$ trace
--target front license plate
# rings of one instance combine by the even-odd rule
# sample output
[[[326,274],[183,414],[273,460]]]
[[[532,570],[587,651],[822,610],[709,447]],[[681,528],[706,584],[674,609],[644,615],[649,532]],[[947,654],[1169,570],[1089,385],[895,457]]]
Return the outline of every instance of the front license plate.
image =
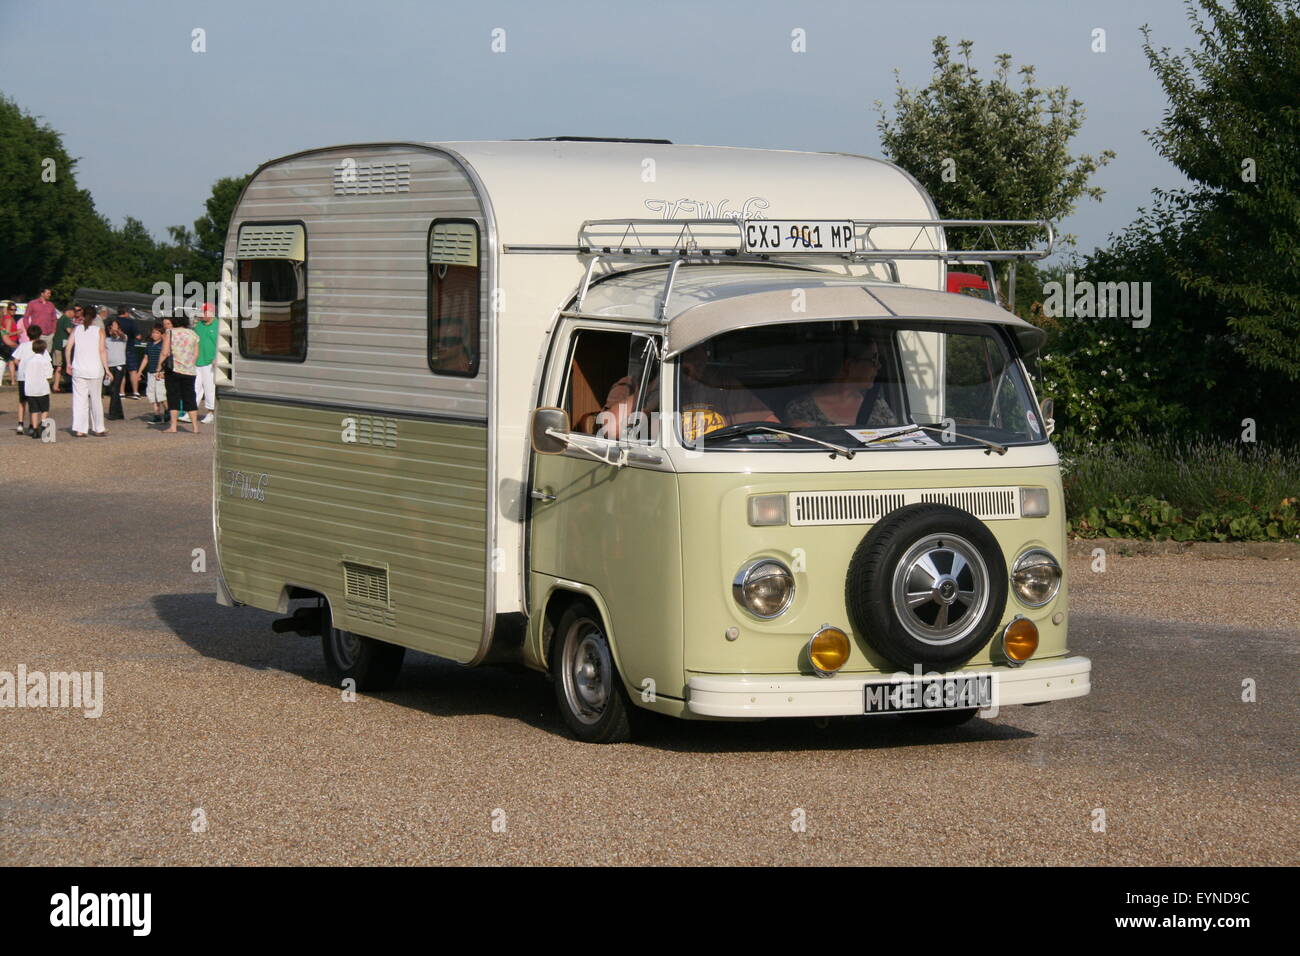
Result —
[[[895,682],[867,683],[864,688],[864,713],[872,714],[977,708],[986,709],[995,705],[995,674],[972,674],[909,678]]]
[[[814,221],[771,220],[745,220],[744,225],[744,252],[790,253],[850,253],[855,251],[853,220]]]

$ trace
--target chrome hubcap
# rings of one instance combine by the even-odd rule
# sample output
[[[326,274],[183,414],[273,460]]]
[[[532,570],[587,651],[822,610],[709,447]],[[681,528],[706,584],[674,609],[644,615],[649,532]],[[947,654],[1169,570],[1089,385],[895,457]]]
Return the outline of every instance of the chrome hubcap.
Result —
[[[612,688],[613,668],[607,644],[599,627],[590,619],[580,619],[573,624],[565,639],[561,673],[566,698],[575,716],[585,724],[594,724],[602,717]]]
[[[896,613],[910,635],[928,644],[939,646],[960,641],[974,630],[987,607],[989,592],[987,566],[977,550],[970,542],[957,536],[936,534],[920,540],[909,549],[894,569],[892,592]]]

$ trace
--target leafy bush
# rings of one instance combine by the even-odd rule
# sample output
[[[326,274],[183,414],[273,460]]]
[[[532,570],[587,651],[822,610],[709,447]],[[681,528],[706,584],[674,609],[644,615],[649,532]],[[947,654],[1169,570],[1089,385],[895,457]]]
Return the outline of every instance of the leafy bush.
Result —
[[[1109,443],[1081,445],[1062,455],[1067,517],[1072,533],[1084,537],[1128,537],[1182,540],[1300,540],[1300,449],[1268,448],[1202,439],[1188,441],[1127,439]]]

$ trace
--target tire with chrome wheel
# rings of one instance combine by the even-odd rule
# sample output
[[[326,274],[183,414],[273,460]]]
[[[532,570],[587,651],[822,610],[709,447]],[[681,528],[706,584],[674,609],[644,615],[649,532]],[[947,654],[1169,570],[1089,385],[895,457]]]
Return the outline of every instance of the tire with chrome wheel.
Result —
[[[566,724],[578,739],[592,743],[624,742],[631,738],[631,713],[633,708],[614,663],[603,621],[593,606],[584,601],[571,604],[560,617],[555,628],[550,650],[550,669],[560,710]]]
[[[1000,546],[983,522],[966,512],[940,503],[906,506],[882,518],[861,541],[850,563],[846,584],[846,604],[854,627],[881,654],[901,669],[948,670],[964,664],[984,646],[995,632],[1008,600],[1008,572]]]
[[[405,654],[405,647],[358,635],[335,627],[327,609],[324,617],[322,635],[322,646],[329,680],[336,687],[342,686],[344,679],[355,680],[355,691],[383,691],[392,687],[399,673]]]

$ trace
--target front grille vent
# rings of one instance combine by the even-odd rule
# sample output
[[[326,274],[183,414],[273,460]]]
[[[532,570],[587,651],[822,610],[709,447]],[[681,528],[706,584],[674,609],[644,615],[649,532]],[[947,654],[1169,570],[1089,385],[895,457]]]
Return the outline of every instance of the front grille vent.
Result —
[[[789,495],[790,525],[797,526],[853,524],[871,524],[900,507],[921,503],[945,504],[965,511],[982,520],[1014,519],[1019,517],[1019,488],[1015,487],[985,487],[948,490],[924,489],[896,489],[877,491],[855,490],[843,491],[796,492]]]

